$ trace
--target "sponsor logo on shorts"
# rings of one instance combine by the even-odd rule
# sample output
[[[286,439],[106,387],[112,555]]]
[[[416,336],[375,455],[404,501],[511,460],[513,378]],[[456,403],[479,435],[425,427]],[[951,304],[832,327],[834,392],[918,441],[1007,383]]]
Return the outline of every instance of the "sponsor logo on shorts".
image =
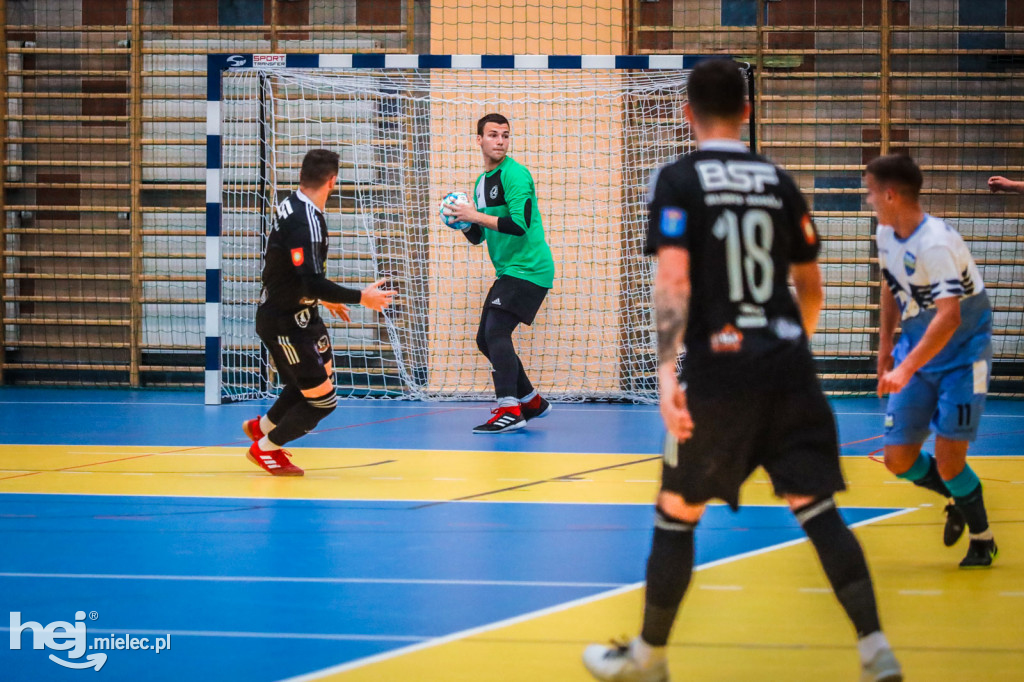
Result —
[[[886,430],[890,430],[894,427],[895,423],[895,419],[893,414],[889,413],[885,415],[884,422],[884,426]]]
[[[909,252],[904,254],[903,262],[906,272],[908,276],[913,275],[916,270],[916,256]]]
[[[297,325],[301,328],[306,328],[308,325],[311,317],[309,308],[304,308],[298,312],[294,315],[294,319]]]
[[[291,258],[293,263],[296,267],[301,266],[304,262],[304,250],[300,247],[291,250]]]
[[[329,340],[327,335],[323,335],[318,339],[317,344],[317,352],[321,353],[325,352],[329,347]]]
[[[728,324],[710,337],[711,346],[712,353],[722,353],[739,352],[742,346],[743,334],[733,324]]]

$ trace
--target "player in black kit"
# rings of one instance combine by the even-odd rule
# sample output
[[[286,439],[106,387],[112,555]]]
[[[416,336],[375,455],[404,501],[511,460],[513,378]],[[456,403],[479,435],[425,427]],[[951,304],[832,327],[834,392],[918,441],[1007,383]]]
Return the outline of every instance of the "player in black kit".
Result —
[[[300,187],[277,206],[275,225],[268,238],[262,276],[263,288],[256,316],[256,330],[271,356],[284,384],[281,394],[265,415],[244,422],[243,429],[253,442],[247,454],[248,459],[272,475],[301,476],[305,472],[290,461],[290,455],[282,446],[306,434],[335,409],[337,403],[332,363],[333,351],[327,329],[319,313],[319,304],[344,321],[350,321],[347,304],[358,303],[379,312],[388,306],[396,292],[380,289],[385,280],[380,280],[359,291],[337,285],[326,278],[328,233],[324,212],[327,199],[336,186],[339,164],[339,154],[318,148],[305,154],[300,171]]]
[[[838,513],[832,494],[844,489],[833,414],[818,383],[808,340],[815,330],[823,299],[821,277],[817,262],[818,238],[805,201],[789,175],[766,160],[748,151],[739,134],[749,115],[745,78],[732,60],[713,59],[699,62],[688,79],[685,113],[698,142],[698,150],[663,168],[652,177],[647,251],[659,259],[653,294],[658,338],[660,408],[668,431],[652,548],[648,562],[643,629],[635,640],[612,647],[593,645],[584,652],[584,665],[597,679],[621,682],[667,682],[666,646],[676,614],[689,584],[694,561],[694,531],[710,498],[719,498],[737,508],[740,486],[758,465],[766,470],[778,496],[785,498],[812,543],[836,595],[858,632],[862,682],[901,681],[901,670],[880,627],[873,586],[860,544]],[[676,376],[676,362],[683,341],[687,352],[682,376]],[[794,301],[787,283],[791,276],[797,293]]]

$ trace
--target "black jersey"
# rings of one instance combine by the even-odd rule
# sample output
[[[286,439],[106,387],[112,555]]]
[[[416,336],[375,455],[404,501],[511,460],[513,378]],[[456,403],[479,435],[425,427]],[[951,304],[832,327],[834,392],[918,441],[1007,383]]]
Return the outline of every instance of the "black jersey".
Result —
[[[691,299],[689,321],[684,340],[687,355],[682,378],[690,380],[705,378],[718,384],[757,379],[767,357],[800,357],[805,368],[812,366],[798,307],[788,287],[789,264],[815,260],[820,243],[805,201],[792,179],[782,170],[737,142],[716,141],[660,169],[652,178],[649,200],[650,211],[646,252],[653,255],[662,246],[677,246],[689,250]]]
[[[312,276],[325,277],[328,246],[328,233],[324,214],[300,191],[292,193],[277,206],[275,222],[268,239],[262,278],[264,289],[261,303],[282,313],[290,315],[301,309],[315,304],[317,300],[309,297],[302,278]]]

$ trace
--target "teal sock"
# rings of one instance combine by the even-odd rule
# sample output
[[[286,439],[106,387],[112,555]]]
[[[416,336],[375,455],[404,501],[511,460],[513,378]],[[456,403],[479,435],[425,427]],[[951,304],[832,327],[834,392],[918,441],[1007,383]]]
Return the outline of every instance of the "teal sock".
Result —
[[[976,474],[970,466],[965,464],[964,469],[955,477],[945,482],[946,486],[954,498],[958,498],[967,497],[980,485],[980,481]]]

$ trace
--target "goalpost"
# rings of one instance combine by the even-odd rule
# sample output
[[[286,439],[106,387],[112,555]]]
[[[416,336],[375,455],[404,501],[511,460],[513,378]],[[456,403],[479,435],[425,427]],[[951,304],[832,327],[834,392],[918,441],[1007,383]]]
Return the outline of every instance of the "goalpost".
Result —
[[[474,135],[477,118],[494,111],[510,118],[512,132],[511,155],[532,171],[545,230],[556,264],[556,281],[533,327],[519,327],[517,348],[534,383],[550,398],[654,400],[656,361],[650,303],[653,263],[644,254],[647,183],[652,170],[692,149],[693,141],[681,113],[687,73],[697,56],[259,55],[210,55],[208,77],[206,403],[274,396],[280,386],[253,327],[266,237],[272,226],[274,206],[297,186],[299,165],[306,151],[323,146],[341,153],[339,191],[328,201],[327,220],[331,243],[327,277],[355,289],[382,277],[400,293],[394,306],[381,315],[354,305],[351,323],[330,322],[339,394],[427,399],[485,399],[493,396],[488,365],[474,344],[483,296],[495,277],[484,247],[472,247],[459,232],[440,226],[437,202],[449,191],[469,192],[483,165]]]

